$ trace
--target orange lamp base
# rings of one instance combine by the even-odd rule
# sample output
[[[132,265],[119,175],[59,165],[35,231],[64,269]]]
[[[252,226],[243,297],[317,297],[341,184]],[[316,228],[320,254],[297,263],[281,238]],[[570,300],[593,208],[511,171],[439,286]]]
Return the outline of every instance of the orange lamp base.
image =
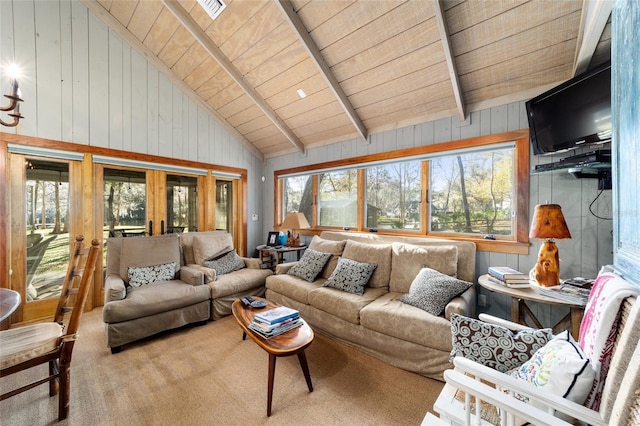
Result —
[[[543,287],[550,287],[560,285],[560,270],[558,250],[556,244],[552,241],[545,241],[541,247],[538,256],[538,260],[531,273],[537,284]]]

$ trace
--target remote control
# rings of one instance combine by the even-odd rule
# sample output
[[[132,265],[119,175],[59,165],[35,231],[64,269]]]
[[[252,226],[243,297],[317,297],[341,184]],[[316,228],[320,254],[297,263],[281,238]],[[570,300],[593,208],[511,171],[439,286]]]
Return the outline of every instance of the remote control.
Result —
[[[259,309],[263,308],[267,306],[267,304],[265,301],[259,300],[253,300],[255,301],[251,302],[251,307],[255,309]]]
[[[253,298],[249,296],[245,296],[240,299],[244,306],[247,307],[251,306],[251,305],[254,301],[254,299]]]

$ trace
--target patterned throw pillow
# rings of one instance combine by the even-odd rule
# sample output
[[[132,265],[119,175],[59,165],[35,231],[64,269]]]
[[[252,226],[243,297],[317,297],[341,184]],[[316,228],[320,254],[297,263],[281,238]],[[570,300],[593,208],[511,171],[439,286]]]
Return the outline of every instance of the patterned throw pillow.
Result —
[[[237,255],[236,251],[234,250],[229,252],[214,260],[205,261],[202,265],[208,268],[216,270],[216,277],[222,275],[244,268],[246,266],[243,259]]]
[[[365,287],[371,277],[377,266],[376,264],[363,263],[344,258],[340,258],[336,267],[332,274],[323,284],[324,287],[329,287],[334,288],[358,295],[363,295]]]
[[[327,262],[331,255],[330,253],[325,253],[308,248],[307,248],[299,261],[289,269],[288,274],[296,276],[312,283],[320,273]]]
[[[578,345],[567,331],[564,331],[550,341],[533,355],[531,359],[509,373],[512,377],[529,383],[543,390],[570,400],[581,405],[585,400],[592,386],[595,373],[589,362]],[[515,395],[520,399],[527,400],[523,395]]]
[[[457,355],[469,359],[503,373],[518,367],[531,358],[535,352],[541,348],[554,337],[551,329],[527,329],[515,333],[505,327],[485,322],[454,313],[451,318],[452,345],[451,360]]]
[[[176,266],[177,266],[175,262],[143,267],[128,267],[129,286],[134,287],[140,287],[140,286],[158,282],[173,280],[175,276]]]
[[[433,315],[440,316],[451,299],[461,294],[473,285],[473,284],[441,273],[433,269],[426,268],[421,269],[413,281],[410,287],[409,292],[401,296],[398,300],[404,303],[420,308]]]

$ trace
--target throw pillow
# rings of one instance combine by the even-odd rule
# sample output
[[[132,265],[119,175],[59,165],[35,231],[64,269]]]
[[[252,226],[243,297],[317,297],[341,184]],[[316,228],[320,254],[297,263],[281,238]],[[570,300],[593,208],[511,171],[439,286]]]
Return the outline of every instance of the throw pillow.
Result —
[[[229,251],[230,247],[233,247],[233,241],[230,234],[222,233],[218,234],[195,235],[192,239],[192,247],[194,262],[199,265],[203,265],[206,260],[211,260],[211,258],[223,253]]]
[[[521,365],[532,357],[535,352],[541,348],[554,337],[551,329],[527,329],[515,333],[507,328],[453,313],[451,317],[452,347],[451,360],[458,355],[504,373]]]
[[[332,254],[320,252],[309,248],[307,248],[301,258],[287,273],[303,279],[309,282],[313,282],[320,273]]]
[[[217,277],[231,272],[237,270],[244,268],[246,266],[243,259],[239,256],[237,254],[235,250],[231,250],[233,251],[227,253],[215,260],[204,261],[203,266],[212,269],[216,270],[216,280]]]
[[[458,256],[458,248],[453,245],[429,246],[422,246],[405,243],[394,242],[392,245],[392,255],[390,285],[390,291],[401,293],[407,293],[413,281],[423,267],[428,267],[444,274],[457,278]]]
[[[579,404],[584,402],[592,386],[595,373],[589,362],[578,345],[567,331],[564,331],[550,341],[543,347],[534,353],[531,359],[509,373],[512,377],[529,383],[544,390],[572,401]],[[527,400],[524,396],[520,395],[518,399]]]
[[[363,263],[344,258],[340,258],[334,271],[328,279],[323,284],[324,287],[329,287],[334,288],[358,295],[363,295],[365,287],[377,266],[376,264]]]
[[[347,240],[345,246],[342,256],[344,258],[353,260],[357,262],[376,264],[377,266],[368,284],[372,288],[388,287],[391,273],[391,244],[373,244],[363,243],[352,240]]]
[[[176,268],[176,262],[162,264],[143,267],[129,267],[128,270],[129,285],[132,287],[138,287],[158,282],[174,280]]]
[[[451,299],[461,294],[474,284],[448,276],[430,268],[425,268],[421,269],[413,281],[410,287],[409,292],[401,296],[398,300],[424,310],[433,315],[440,316]]]
[[[309,244],[309,248],[318,251],[331,254],[330,258],[327,262],[322,272],[322,278],[328,278],[335,269],[339,258],[342,254],[346,243],[346,241],[335,241],[324,239],[316,235],[312,239],[311,243]]]

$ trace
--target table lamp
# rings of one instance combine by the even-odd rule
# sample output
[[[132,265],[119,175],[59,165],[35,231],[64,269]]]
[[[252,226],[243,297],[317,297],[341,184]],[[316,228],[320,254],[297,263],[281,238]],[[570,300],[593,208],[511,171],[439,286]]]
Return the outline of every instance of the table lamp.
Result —
[[[302,229],[311,228],[303,213],[299,212],[295,212],[293,213],[287,213],[283,222],[281,228],[290,230],[290,235],[287,242],[286,246],[300,246],[299,233],[297,236],[294,231],[298,229]]]
[[[560,270],[558,250],[556,245],[553,240],[558,239],[572,238],[562,213],[560,205],[554,204],[542,204],[536,206],[533,217],[529,237],[533,238],[545,239],[539,251],[537,263],[531,271],[530,275],[540,286],[547,287],[559,285],[560,281]]]

